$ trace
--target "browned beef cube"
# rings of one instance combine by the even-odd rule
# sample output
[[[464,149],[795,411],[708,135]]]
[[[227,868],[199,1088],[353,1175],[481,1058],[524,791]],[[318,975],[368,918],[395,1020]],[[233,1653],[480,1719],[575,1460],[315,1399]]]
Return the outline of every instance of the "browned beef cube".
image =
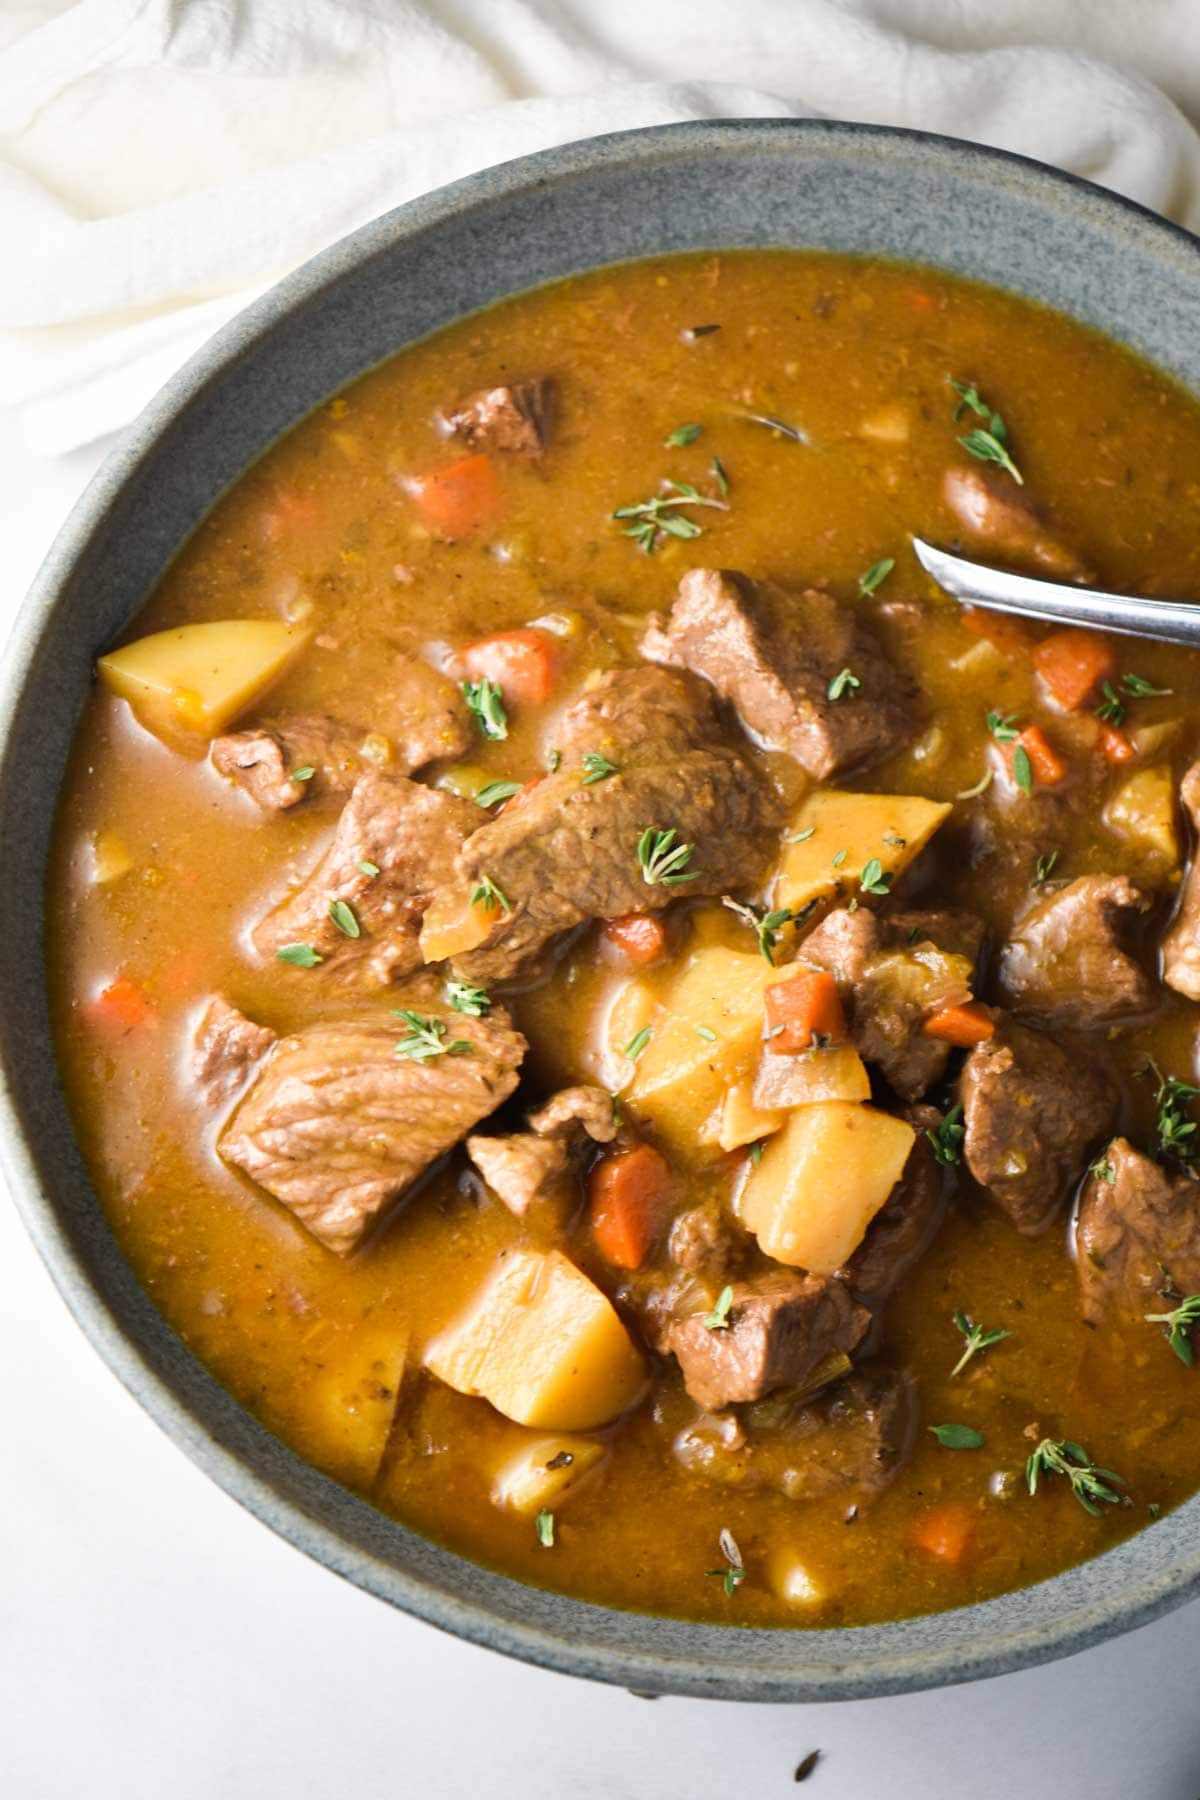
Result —
[[[535,457],[541,454],[548,438],[554,399],[554,383],[550,377],[540,376],[475,391],[461,399],[446,415],[447,426],[473,448]]]
[[[1076,1258],[1084,1316],[1095,1324],[1114,1311],[1138,1318],[1148,1312],[1167,1312],[1177,1303],[1165,1295],[1189,1295],[1200,1291],[1200,1181],[1168,1171],[1138,1151],[1124,1138],[1115,1139],[1109,1146],[1084,1187],[1076,1223]]]
[[[1088,581],[1088,570],[1074,551],[1055,535],[1025,490],[1017,485],[1007,473],[974,466],[952,466],[944,476],[943,491],[945,502],[964,532],[971,548],[978,554],[990,554],[1005,563],[1028,566],[1036,573],[1061,581]]]
[[[611,1142],[618,1130],[613,1099],[606,1090],[586,1086],[562,1089],[528,1119],[529,1130],[504,1136],[471,1135],[466,1144],[468,1154],[488,1186],[516,1216],[524,1216],[532,1204],[559,1191],[588,1144]]]
[[[1067,1028],[1098,1026],[1153,1008],[1156,1000],[1156,984],[1122,944],[1132,922],[1150,910],[1152,899],[1124,876],[1086,875],[1036,901],[1020,919],[998,959],[997,984],[1006,1003],[1044,1024]]]
[[[722,1284],[737,1271],[744,1258],[747,1239],[730,1220],[716,1199],[712,1196],[680,1213],[673,1222],[668,1239],[668,1253],[674,1265],[687,1273],[709,1278]]]
[[[436,887],[447,879],[466,836],[482,816],[473,803],[396,775],[368,772],[360,777],[338,821],[331,844],[301,886],[261,920],[251,935],[260,955],[271,956],[291,945],[306,945],[321,958],[321,976],[368,986],[383,986],[420,966],[419,934],[422,917]]]
[[[1107,1074],[1073,1046],[1069,1051],[1052,1038],[997,1013],[995,1035],[973,1048],[965,1062],[960,1083],[965,1125],[964,1156],[969,1171],[1022,1234],[1034,1235],[1052,1220],[1088,1162],[1090,1151],[1114,1128],[1118,1096]]]
[[[220,1154],[279,1200],[330,1250],[348,1255],[428,1167],[514,1091],[526,1045],[501,1008],[480,1020],[432,1007],[423,993],[413,997],[413,1009],[440,1028],[446,1051],[423,1060],[397,1053],[409,1027],[389,1013],[317,1023],[277,1043],[219,1141]]]
[[[946,1184],[927,1133],[942,1124],[942,1116],[934,1106],[918,1106],[903,1114],[918,1134],[901,1177],[881,1210],[875,1215],[860,1246],[838,1274],[856,1295],[877,1308],[927,1249],[945,1214]]]
[[[869,1329],[870,1313],[853,1301],[846,1286],[834,1278],[782,1270],[735,1284],[725,1326],[711,1329],[700,1312],[675,1321],[666,1334],[666,1348],[678,1358],[688,1394],[706,1411],[714,1411],[731,1404],[757,1400],[781,1387],[803,1387],[835,1352],[851,1353]]]
[[[1162,940],[1162,960],[1163,978],[1172,988],[1193,1000],[1200,1000],[1200,858],[1194,857],[1185,882],[1178,910]],[[1180,797],[1189,817],[1194,833],[1200,834],[1200,762],[1196,762],[1186,772],[1180,785]]]
[[[755,738],[790,753],[818,781],[875,763],[903,748],[914,729],[912,685],[891,665],[857,613],[817,590],[787,595],[758,586],[734,571],[695,569],[685,575],[667,623],[652,621],[641,642],[642,653],[653,661],[684,666],[704,676],[735,709]],[[858,685],[837,681],[847,669]]]
[[[214,1106],[230,1098],[247,1080],[252,1069],[276,1041],[275,1032],[252,1021],[220,996],[213,996],[207,1004],[198,1024],[194,1038],[190,1072],[193,1081],[208,1103]]]

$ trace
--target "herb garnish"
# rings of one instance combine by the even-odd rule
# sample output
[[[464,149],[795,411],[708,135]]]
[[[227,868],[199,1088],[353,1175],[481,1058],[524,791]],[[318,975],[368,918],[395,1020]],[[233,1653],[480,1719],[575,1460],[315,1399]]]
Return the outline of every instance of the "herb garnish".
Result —
[[[822,1753],[818,1747],[805,1755],[797,1766],[794,1775],[794,1782],[799,1783],[804,1782],[812,1775],[821,1759]]]
[[[664,447],[685,447],[693,443],[703,434],[704,426],[698,423],[686,423],[672,430],[666,439]]]
[[[290,779],[296,782],[305,783],[313,779],[316,772],[315,765],[306,765],[290,772]]]
[[[1014,747],[1012,763],[1012,774],[1019,789],[1028,796],[1032,792],[1033,778],[1032,763],[1028,752],[1024,745],[1019,743]]]
[[[782,928],[793,921],[796,916],[789,907],[759,912],[751,905],[738,902],[728,895],[723,895],[721,903],[747,923],[756,933],[759,951],[769,966],[774,967],[774,951]]]
[[[1172,1077],[1160,1078],[1155,1097],[1157,1111],[1155,1157],[1171,1156],[1189,1169],[1200,1157],[1200,1147],[1195,1143],[1196,1123],[1186,1115],[1185,1108],[1200,1095],[1200,1088]]]
[[[486,809],[511,798],[521,791],[523,783],[511,780],[497,780],[487,783],[478,789],[474,797],[477,805]]]
[[[582,757],[582,765],[585,771],[582,786],[592,785],[618,772],[619,768],[599,752],[586,752]]]
[[[860,892],[879,896],[888,895],[893,877],[891,873],[885,873],[879,858],[870,858],[863,869],[860,878]]]
[[[553,1511],[544,1508],[537,1514],[535,1522],[536,1531],[539,1542],[545,1548],[553,1547],[555,1540],[555,1517]]]
[[[719,1537],[719,1547],[726,1560],[726,1567],[704,1571],[707,1576],[713,1576],[722,1578],[724,1592],[726,1596],[731,1598],[735,1595],[737,1588],[746,1577],[746,1573],[741,1554],[736,1542],[728,1528],[722,1528]]]
[[[835,868],[840,868],[846,861],[849,851],[845,848],[840,848],[831,859],[831,866]]]
[[[380,866],[368,860],[362,860],[357,863],[358,870],[369,878],[376,878],[380,873]]]
[[[482,1017],[489,1011],[491,1004],[490,996],[484,988],[456,980],[450,980],[446,984],[445,992],[448,1002],[453,1009],[471,1017]]]
[[[1036,858],[1034,876],[1030,883],[1031,888],[1037,888],[1048,881],[1059,859],[1060,852],[1056,849],[1047,853],[1038,854]]]
[[[470,905],[480,904],[488,911],[498,908],[508,915],[512,915],[513,908],[503,891],[485,874],[481,874],[478,884],[472,892],[470,898]]]
[[[1095,708],[1095,715],[1102,721],[1117,728],[1124,722],[1126,707],[1111,683],[1107,680],[1102,683],[1102,691],[1104,698],[1101,704]]]
[[[790,425],[774,416],[746,411],[739,415],[746,421],[766,428],[796,443],[807,446],[811,441],[807,433],[800,428]]]
[[[992,783],[993,771],[988,768],[978,782],[969,788],[958,792],[955,796],[956,800],[966,800],[980,797]]]
[[[470,1053],[473,1046],[465,1040],[444,1041],[447,1028],[444,1020],[423,1016],[409,1009],[389,1009],[409,1026],[409,1034],[396,1044],[396,1053],[412,1060],[421,1062],[446,1054],[456,1055]]]
[[[674,886],[698,878],[700,871],[688,868],[694,849],[694,845],[677,842],[677,831],[673,828],[666,830],[648,827],[640,836],[635,853],[646,885]]]
[[[1110,1184],[1115,1182],[1115,1170],[1106,1152],[1089,1166],[1087,1173],[1094,1178]]]
[[[765,1140],[760,1139],[753,1142],[749,1147],[748,1154],[752,1166],[757,1167],[761,1162],[763,1154]]]
[[[1172,1311],[1143,1315],[1147,1322],[1161,1323],[1165,1327],[1164,1335],[1176,1356],[1190,1368],[1195,1365],[1195,1354],[1191,1338],[1191,1331],[1200,1321],[1200,1294],[1185,1297]]]
[[[816,827],[811,825],[800,829],[793,833],[782,833],[782,842],[790,844],[804,842],[811,838],[815,833]]]
[[[929,1426],[928,1430],[935,1436],[942,1447],[957,1450],[982,1448],[986,1443],[986,1439],[977,1429],[965,1424],[951,1422],[938,1425]]]
[[[709,1027],[704,1025],[698,1025],[696,1028],[697,1034],[701,1036],[706,1042],[715,1042],[717,1038],[717,1034]]]
[[[547,754],[547,767],[550,772],[556,772],[559,768],[561,764],[561,751],[556,748],[551,748]]]
[[[730,480],[728,472],[720,458],[714,455],[710,464],[710,472],[719,492],[723,496],[727,495],[730,489]]]
[[[996,742],[1004,744],[1016,740],[1019,735],[1016,714],[1004,715],[995,710],[990,710],[986,716],[987,729]]]
[[[490,739],[505,739],[508,734],[507,714],[503,703],[501,686],[483,676],[478,682],[464,681],[462,686],[467,705],[482,735]]]
[[[1069,1480],[1073,1495],[1084,1510],[1095,1517],[1100,1516],[1101,1504],[1125,1504],[1124,1497],[1113,1490],[1109,1482],[1123,1488],[1126,1484],[1115,1472],[1097,1466],[1082,1446],[1069,1440],[1056,1441],[1043,1438],[1027,1460],[1026,1473],[1029,1494],[1036,1494],[1041,1476],[1062,1475]]]
[[[701,1321],[702,1326],[709,1331],[723,1330],[729,1328],[731,1322],[730,1317],[734,1291],[732,1285],[727,1285],[722,1290],[712,1310]]]
[[[925,1135],[932,1147],[936,1161],[943,1167],[952,1167],[961,1160],[961,1147],[965,1134],[963,1119],[963,1106],[959,1104],[950,1109],[937,1127],[927,1129]]]
[[[651,1041],[653,1033],[651,1027],[647,1025],[638,1031],[625,1047],[624,1055],[631,1060],[635,1060]]]
[[[997,465],[1005,470],[1019,485],[1023,485],[1023,478],[1007,449],[1007,430],[1003,418],[986,404],[975,387],[947,375],[947,380],[959,397],[953,416],[956,422],[967,408],[986,422],[985,426],[975,428],[957,441],[976,459]]]
[[[1165,697],[1173,694],[1173,689],[1156,687],[1149,680],[1136,674],[1126,673],[1121,676],[1121,685],[1129,696],[1133,698]]]
[[[293,943],[279,948],[276,952],[276,958],[294,967],[313,968],[325,960],[311,945],[304,943]]]
[[[895,558],[884,558],[871,565],[858,579],[858,587],[861,594],[865,596],[873,594],[877,591],[893,570],[895,566]]]
[[[361,928],[356,915],[348,903],[341,899],[335,899],[330,902],[328,911],[330,919],[339,931],[348,938],[357,939],[361,937]]]
[[[962,1354],[950,1372],[951,1378],[957,1376],[977,1354],[1012,1335],[1007,1329],[989,1330],[974,1322],[964,1312],[956,1312],[953,1316],[953,1323],[962,1334],[966,1342]]]
[[[619,520],[628,519],[635,522],[623,528],[622,534],[633,539],[645,554],[652,554],[662,533],[682,539],[691,539],[701,534],[701,525],[673,509],[697,506],[728,510],[725,500],[703,495],[692,484],[666,481],[662,484],[666,491],[643,502],[617,508],[610,517]]]
[[[861,689],[862,683],[848,667],[843,669],[830,680],[827,687],[827,698],[832,702],[838,702],[844,699],[853,697]]]

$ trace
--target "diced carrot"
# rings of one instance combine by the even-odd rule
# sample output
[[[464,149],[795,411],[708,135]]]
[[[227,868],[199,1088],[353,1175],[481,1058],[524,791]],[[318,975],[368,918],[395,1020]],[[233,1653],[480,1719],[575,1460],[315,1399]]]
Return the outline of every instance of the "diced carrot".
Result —
[[[553,641],[547,633],[534,628],[521,628],[486,637],[467,647],[458,658],[463,674],[473,680],[487,679],[500,686],[505,699],[518,703],[540,703],[549,699],[553,690],[556,668]]]
[[[1136,754],[1136,746],[1126,733],[1109,725],[1102,732],[1099,739],[1099,747],[1109,764],[1119,765],[1133,758]]]
[[[1034,652],[1034,661],[1037,672],[1053,700],[1066,711],[1079,711],[1117,670],[1117,657],[1107,640],[1095,632],[1080,628],[1070,628],[1052,633],[1037,646]]]
[[[673,1188],[670,1168],[662,1154],[646,1143],[604,1158],[594,1169],[590,1184],[591,1229],[596,1247],[609,1263],[624,1269],[638,1269],[667,1224]]]
[[[977,1516],[973,1508],[961,1502],[948,1502],[929,1509],[919,1516],[913,1535],[913,1540],[917,1547],[946,1562],[955,1563],[961,1560],[971,1545],[975,1533]]]
[[[959,613],[964,625],[974,636],[984,639],[1002,652],[1016,656],[1027,651],[1029,644],[1029,634],[1023,626],[1008,616],[990,612],[983,608],[964,606]]]
[[[630,963],[640,966],[648,965],[660,959],[667,950],[667,933],[665,925],[658,917],[648,914],[630,914],[607,921],[602,928],[604,938],[618,948]]]
[[[1042,786],[1054,786],[1063,780],[1068,771],[1068,765],[1053,747],[1039,726],[1030,724],[1021,730],[1016,739],[1003,746],[1010,775],[1013,771],[1015,753],[1018,745],[1026,751],[1035,784]]]
[[[316,522],[321,515],[321,509],[315,497],[310,495],[300,495],[293,491],[281,491],[260,518],[262,535],[270,542],[275,542],[293,535]]]
[[[907,298],[912,309],[918,313],[927,313],[933,309],[935,304],[933,296],[923,289],[912,289],[907,291]]]
[[[502,509],[502,494],[493,466],[485,454],[477,453],[411,478],[406,483],[407,489],[427,525],[440,536],[453,540],[470,535],[496,520]]]
[[[129,977],[122,974],[109,984],[96,996],[91,1009],[96,1019],[113,1028],[126,1033],[145,1024],[153,1018],[153,1007],[139,984]]]
[[[838,1042],[846,1038],[846,1022],[835,979],[829,972],[793,965],[764,989],[765,1035],[772,1050],[787,1053],[798,1053],[808,1048],[816,1036]]]
[[[923,1029],[926,1034],[957,1047],[970,1048],[994,1036],[995,1024],[986,1011],[978,1002],[972,1001],[944,1008],[930,1016],[925,1022]]]

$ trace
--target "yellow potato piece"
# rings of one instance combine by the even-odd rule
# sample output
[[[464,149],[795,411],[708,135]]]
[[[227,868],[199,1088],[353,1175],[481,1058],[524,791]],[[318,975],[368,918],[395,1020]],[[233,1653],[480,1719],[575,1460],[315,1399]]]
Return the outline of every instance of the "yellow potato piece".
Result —
[[[125,842],[116,832],[109,830],[99,830],[93,836],[91,842],[91,879],[93,885],[106,885],[119,879],[134,867],[134,858]]]
[[[1178,867],[1180,850],[1177,828],[1174,783],[1169,765],[1155,765],[1138,771],[1126,779],[1113,793],[1103,808],[1102,821],[1108,828],[1146,856],[1147,860],[1165,869]]]
[[[771,893],[772,907],[798,909],[814,899],[854,895],[858,890],[865,865],[876,858],[884,875],[897,876],[913,861],[951,811],[951,805],[917,796],[854,793],[833,789],[819,789],[806,796],[789,825]],[[801,841],[788,843],[786,839],[811,830]]]
[[[850,1043],[841,1043],[796,1054],[778,1055],[771,1052],[768,1041],[756,1075],[753,1092],[759,1106],[765,1108],[789,1108],[829,1101],[858,1102],[869,1100],[871,1093],[870,1079],[864,1061]]]
[[[337,1479],[355,1487],[367,1488],[376,1476],[389,1435],[404,1374],[408,1337],[406,1330],[380,1326],[359,1329],[345,1346],[335,1342],[322,1369],[304,1377],[306,1439],[312,1460]]]
[[[767,1572],[770,1585],[779,1598],[798,1608],[812,1608],[820,1605],[826,1597],[825,1587],[811,1568],[793,1548],[779,1545],[769,1553],[767,1560]]]
[[[865,1104],[825,1100],[790,1111],[785,1128],[767,1142],[759,1165],[750,1169],[737,1206],[743,1223],[753,1232],[765,1253],[783,1263],[818,1273],[832,1273],[851,1256],[901,1175],[916,1135],[912,1125]]]
[[[722,1151],[729,1152],[768,1136],[781,1129],[786,1116],[784,1111],[759,1107],[754,1104],[752,1097],[753,1081],[749,1078],[737,1083],[726,1092],[719,1116],[715,1139]]]
[[[466,1310],[425,1348],[425,1366],[460,1393],[483,1397],[513,1421],[546,1431],[587,1431],[613,1419],[635,1401],[646,1379],[644,1366],[615,1310],[601,1291],[561,1253],[528,1250],[507,1255]]]
[[[263,696],[309,640],[311,632],[279,621],[254,618],[186,625],[142,638],[98,659],[98,672],[109,688],[128,702],[144,725],[155,734],[169,738],[185,733],[211,736],[225,729],[239,714]]]
[[[494,1477],[490,1496],[495,1504],[530,1517],[543,1509],[560,1506],[582,1479],[606,1454],[606,1445],[598,1439],[559,1434],[526,1441],[501,1464]]]

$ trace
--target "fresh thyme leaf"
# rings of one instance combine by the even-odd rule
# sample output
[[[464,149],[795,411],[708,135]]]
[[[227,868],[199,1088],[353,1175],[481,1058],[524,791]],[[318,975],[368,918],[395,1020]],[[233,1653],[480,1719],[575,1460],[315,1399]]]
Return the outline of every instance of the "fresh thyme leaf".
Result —
[[[639,839],[635,853],[646,885],[674,886],[696,879],[702,872],[688,868],[695,846],[677,842],[677,832],[674,828],[667,830],[648,827]]]
[[[358,939],[361,935],[361,928],[356,915],[348,903],[341,899],[331,900],[328,911],[330,919],[342,934],[351,939]]]
[[[1095,708],[1095,715],[1104,722],[1118,728],[1125,719],[1126,708],[1110,681],[1102,682],[1102,691],[1104,698],[1101,704]]]
[[[546,1548],[554,1547],[555,1539],[555,1516],[552,1510],[544,1509],[537,1514],[535,1523],[537,1536],[540,1544]]]
[[[1019,789],[1028,796],[1032,793],[1033,773],[1031,760],[1026,747],[1018,743],[1013,752],[1012,770],[1014,779]]]
[[[871,565],[858,579],[858,589],[864,596],[874,594],[880,587],[894,569],[896,559],[888,557],[880,560]]]
[[[835,868],[840,868],[846,861],[848,854],[848,849],[842,848],[835,853],[831,859],[831,866]]]
[[[488,875],[482,873],[477,884],[470,897],[470,903],[482,905],[487,912],[499,908],[506,915],[512,915],[513,908],[507,897]]]
[[[760,1139],[752,1143],[749,1147],[748,1153],[751,1164],[756,1167],[761,1163],[764,1147],[764,1140]]]
[[[892,878],[891,873],[885,873],[879,858],[870,858],[863,868],[860,879],[860,892],[880,896],[889,894]]]
[[[849,668],[844,668],[831,679],[827,687],[827,698],[832,702],[837,702],[854,696],[862,686],[861,680],[853,674]]]
[[[380,866],[366,859],[358,862],[357,866],[359,871],[370,878],[376,878],[380,873]]]
[[[490,1010],[491,998],[485,989],[462,981],[451,980],[447,982],[445,990],[447,1001],[454,1010],[473,1017],[482,1017]]]
[[[443,1020],[421,1015],[410,1009],[395,1008],[390,1010],[408,1025],[410,1032],[395,1045],[396,1053],[415,1061],[423,1062],[435,1057],[448,1054],[469,1054],[473,1046],[466,1040],[445,1041],[447,1027]]]
[[[808,435],[803,429],[789,424],[772,415],[762,414],[746,411],[740,415],[745,421],[765,428],[799,444],[807,446],[811,441]]]
[[[721,1577],[725,1595],[731,1598],[735,1595],[737,1588],[745,1578],[746,1574],[740,1551],[734,1538],[728,1528],[723,1528],[719,1535],[719,1547],[726,1560],[726,1567],[704,1571],[706,1576]]]
[[[1195,1353],[1191,1337],[1192,1330],[1200,1320],[1200,1293],[1184,1298],[1172,1311],[1144,1315],[1146,1321],[1160,1323],[1165,1327],[1164,1335],[1176,1356],[1188,1367],[1195,1366]]]
[[[1002,1329],[989,1330],[975,1323],[965,1313],[957,1312],[953,1315],[953,1322],[965,1339],[965,1348],[950,1373],[951,1378],[957,1376],[976,1355],[1012,1335],[1008,1330]]]
[[[936,1128],[928,1128],[925,1134],[932,1147],[936,1161],[943,1167],[955,1166],[961,1160],[961,1147],[965,1133],[963,1118],[963,1107],[959,1104],[950,1109]]]
[[[728,472],[720,458],[714,455],[711,461],[710,470],[715,484],[719,492],[723,496],[727,495],[730,489],[730,480]]]
[[[746,922],[756,933],[759,951],[769,966],[774,967],[774,951],[782,928],[792,922],[795,915],[790,908],[767,910],[760,913],[753,906],[738,902],[728,895],[723,895],[721,903]]]
[[[799,1783],[804,1782],[812,1775],[821,1759],[822,1753],[819,1748],[813,1750],[803,1757],[797,1766],[794,1775],[794,1782]]]
[[[653,1033],[651,1026],[645,1026],[634,1035],[634,1036],[625,1047],[624,1055],[631,1060],[635,1060],[651,1041]]]
[[[931,1425],[928,1429],[943,1447],[955,1450],[976,1449],[986,1446],[986,1439],[977,1429],[965,1424],[951,1422],[938,1425]]]
[[[703,434],[704,426],[698,423],[686,423],[672,430],[665,441],[665,447],[685,447],[693,443]]]
[[[1059,860],[1060,852],[1056,849],[1050,852],[1039,854],[1036,858],[1034,875],[1029,886],[1036,888],[1048,881]]]
[[[1160,1079],[1155,1097],[1156,1115],[1156,1138],[1154,1154],[1159,1158],[1171,1157],[1190,1169],[1200,1158],[1200,1146],[1196,1142],[1196,1122],[1188,1117],[1185,1109],[1200,1095],[1199,1088],[1172,1077]]]
[[[710,1028],[703,1025],[696,1026],[697,1033],[707,1042],[716,1042],[717,1034]]]
[[[1115,1182],[1115,1170],[1106,1151],[1102,1156],[1095,1160],[1088,1168],[1088,1174],[1094,1178],[1109,1184]]]
[[[663,492],[645,501],[616,508],[611,517],[616,520],[632,520],[631,524],[623,528],[623,534],[635,541],[646,555],[653,553],[661,533],[688,539],[701,535],[701,526],[678,511],[681,507],[705,507],[728,510],[725,499],[703,495],[691,484],[665,480]]]
[[[1006,743],[1015,741],[1019,734],[1016,714],[1004,715],[995,710],[990,710],[986,716],[987,729],[997,743]]]
[[[815,834],[816,827],[811,825],[790,833],[783,833],[782,842],[790,844],[804,842],[811,838]]]
[[[979,797],[987,790],[993,780],[993,773],[992,769],[987,769],[977,783],[967,789],[958,792],[955,796],[956,800],[966,800]]]
[[[582,785],[592,785],[618,772],[618,766],[609,761],[601,752],[586,752],[582,757],[582,763],[585,773]]]
[[[734,1291],[732,1285],[727,1285],[722,1290],[712,1310],[701,1321],[702,1326],[709,1331],[723,1330],[728,1328],[731,1322],[729,1317],[732,1304]]]
[[[963,382],[951,376],[947,376],[947,382],[960,397],[954,409],[953,419],[956,423],[964,412],[969,409],[979,417],[987,419],[990,415],[990,408],[985,404],[974,386]]]
[[[1019,485],[1023,485],[1023,479],[1007,448],[1007,429],[1001,415],[991,410],[975,387],[948,376],[947,380],[959,397],[952,416],[956,422],[967,409],[986,422],[985,426],[974,428],[957,441],[973,456],[979,460],[995,464],[1004,469]]]
[[[501,686],[485,677],[476,682],[464,681],[462,687],[468,708],[474,717],[479,730],[487,738],[496,740],[508,738],[507,714],[503,703]]]
[[[547,754],[547,766],[550,772],[556,772],[559,768],[561,764],[561,751],[556,748],[552,748]]]
[[[1059,1475],[1068,1478],[1073,1495],[1086,1512],[1095,1517],[1100,1516],[1101,1504],[1122,1504],[1125,1500],[1108,1484],[1115,1483],[1119,1488],[1127,1485],[1115,1472],[1097,1466],[1082,1446],[1071,1441],[1042,1439],[1026,1462],[1026,1475],[1029,1494],[1035,1495],[1042,1476]]]
[[[316,770],[314,765],[306,765],[290,772],[290,780],[302,783],[308,782],[315,776]]]
[[[1129,696],[1133,698],[1165,697],[1174,693],[1171,689],[1158,687],[1145,678],[1136,674],[1126,673],[1121,676],[1121,685]]]
[[[496,780],[486,784],[478,789],[474,797],[477,804],[481,807],[487,809],[511,798],[521,791],[523,783],[511,780]]]
[[[293,943],[279,948],[276,952],[276,958],[294,967],[313,968],[325,960],[311,945],[304,943]]]

